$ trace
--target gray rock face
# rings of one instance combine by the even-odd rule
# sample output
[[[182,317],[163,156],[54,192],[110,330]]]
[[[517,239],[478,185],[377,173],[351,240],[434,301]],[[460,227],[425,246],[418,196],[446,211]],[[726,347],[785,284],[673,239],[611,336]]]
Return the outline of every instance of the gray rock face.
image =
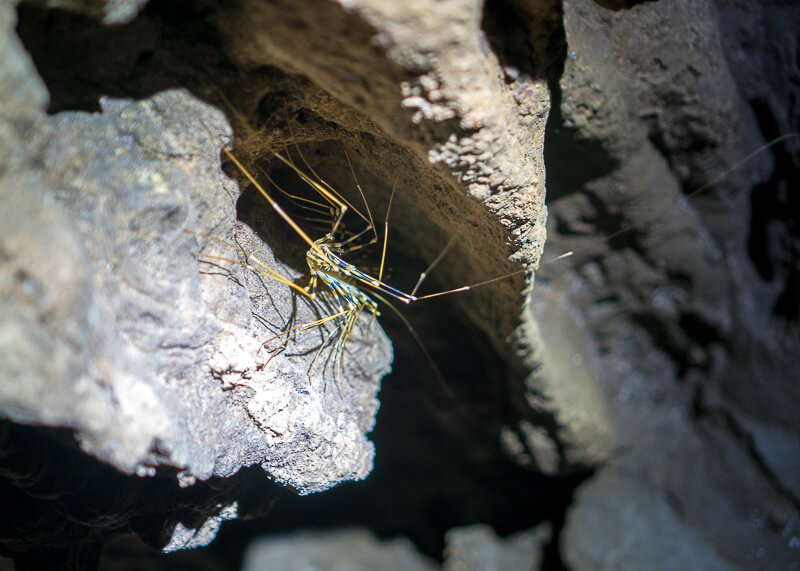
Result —
[[[112,25],[125,24],[134,19],[139,11],[146,5],[147,0],[47,0],[46,4],[49,8],[67,10],[102,20],[103,24]]]
[[[549,238],[550,256],[574,249],[576,256],[570,267],[547,266],[539,275],[539,315],[550,315],[557,299],[564,313],[581,316],[593,371],[616,429],[618,452],[579,492],[567,518],[561,552],[572,568],[678,568],[782,568],[797,564],[798,497],[793,484],[796,462],[797,320],[791,311],[781,311],[778,299],[797,298],[791,270],[757,277],[756,268],[782,265],[783,254],[763,257],[753,249],[765,222],[775,228],[796,227],[796,215],[788,215],[789,204],[757,215],[750,207],[787,183],[788,171],[772,163],[775,156],[798,156],[797,124],[782,120],[779,129],[764,131],[764,115],[782,116],[780,103],[789,88],[784,75],[797,67],[768,49],[747,49],[739,3],[648,4],[613,14],[589,2],[577,1],[564,4],[568,55],[560,82],[563,131],[552,141],[552,156],[581,156],[589,167],[579,173],[558,157],[548,165],[553,222]],[[798,22],[798,10],[772,6],[751,14],[756,20]],[[795,43],[796,30],[777,26],[772,42]],[[743,75],[754,66],[776,71],[761,81]],[[587,344],[578,343],[560,351],[586,356]],[[769,147],[760,148],[769,137],[787,134]],[[756,99],[770,101],[771,111],[759,110]],[[797,234],[783,243],[793,249]]]
[[[378,379],[387,371],[391,352],[378,326],[359,325],[347,346],[375,345],[358,369],[332,346],[313,351],[310,336],[300,336],[286,348],[311,354],[306,359],[288,359],[285,352],[272,359],[262,343],[287,326],[293,310],[290,288],[236,264],[240,254],[231,244],[244,244],[242,251],[285,273],[247,228],[234,226],[235,185],[223,176],[216,161],[218,146],[204,128],[223,130],[221,117],[183,92],[167,92],[140,104],[105,99],[102,114],[61,114],[53,117],[39,177],[46,191],[37,197],[12,184],[4,195],[7,213],[16,218],[16,205],[45,203],[55,212],[41,222],[51,235],[38,235],[30,242],[9,222],[10,237],[29,245],[29,252],[8,239],[14,262],[22,268],[55,269],[55,281],[32,271],[21,282],[17,298],[8,307],[24,310],[30,330],[47,343],[8,349],[11,366],[27,375],[8,373],[3,388],[5,413],[15,420],[74,428],[83,449],[127,472],[144,475],[164,464],[178,468],[181,484],[234,474],[242,467],[260,463],[274,480],[305,493],[326,489],[344,479],[359,479],[369,474],[374,450],[365,435],[374,424]],[[321,351],[321,361],[344,359],[345,379],[338,379],[338,361],[325,370],[310,361]],[[300,324],[316,320],[312,305],[300,304],[294,317]],[[25,319],[8,319],[19,327]],[[225,254],[234,261],[218,261]]]
[[[329,532],[300,532],[287,536],[276,536],[259,540],[249,546],[245,555],[243,570],[254,571],[267,568],[277,568],[289,571],[298,571],[311,568],[363,570],[382,569],[393,571],[430,571],[437,568],[431,561],[421,556],[410,542],[404,539],[386,540],[378,540],[367,530],[354,529]]]
[[[657,491],[623,477],[616,479],[606,472],[581,491],[578,500],[581,506],[580,513],[568,522],[569,530],[564,539],[563,548],[572,567],[578,569],[609,569],[632,570],[645,568],[660,569],[677,569],[691,567],[713,570],[730,570],[739,568],[718,555],[709,544],[703,541],[702,534],[687,527],[665,499]],[[597,540],[584,541],[588,534]]]
[[[541,569],[543,557],[541,551],[541,546],[550,539],[551,531],[547,524],[543,524],[532,530],[526,530],[502,539],[497,536],[491,527],[479,524],[467,527],[451,529],[446,536],[447,544],[444,554],[445,560],[442,568],[447,571],[465,571],[473,569],[482,569],[488,571],[498,571],[508,569]]]

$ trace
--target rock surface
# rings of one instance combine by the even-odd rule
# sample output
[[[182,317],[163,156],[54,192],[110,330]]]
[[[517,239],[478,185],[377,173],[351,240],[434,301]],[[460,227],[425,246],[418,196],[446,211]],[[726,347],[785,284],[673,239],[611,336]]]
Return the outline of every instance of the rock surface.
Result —
[[[242,568],[247,571],[255,571],[267,568],[283,569],[287,571],[298,571],[315,568],[366,571],[377,569],[385,569],[389,571],[431,571],[437,568],[435,564],[420,555],[409,541],[404,539],[386,540],[379,541],[369,531],[354,529],[329,532],[302,532],[287,536],[274,536],[256,541],[247,550]]]
[[[548,185],[551,201],[550,256],[572,249],[577,254],[568,268],[554,264],[538,274],[538,314],[578,315],[586,342],[559,349],[588,359],[616,428],[618,452],[578,493],[568,513],[560,552],[572,568],[661,568],[788,568],[800,562],[797,544],[800,503],[793,481],[798,460],[797,403],[798,331],[794,249],[798,244],[796,200],[781,193],[799,164],[798,122],[787,119],[782,102],[794,89],[786,77],[797,73],[796,63],[765,45],[795,45],[799,10],[775,4],[750,9],[737,2],[648,3],[615,14],[585,0],[573,0],[563,6],[568,55],[560,82],[560,129],[549,142]],[[748,41],[752,22],[772,30],[775,37],[756,46]],[[772,230],[783,236],[770,255],[755,249]],[[758,213],[750,206],[772,200],[775,210]],[[571,162],[577,160],[588,166],[577,171]]]
[[[475,525],[467,527],[451,529],[447,534],[447,545],[443,554],[444,562],[440,567],[418,553],[413,544],[403,538],[378,540],[369,531],[361,529],[346,529],[330,532],[299,532],[289,535],[277,535],[255,540],[247,549],[243,570],[255,570],[269,568],[280,568],[288,571],[312,568],[360,570],[384,569],[389,570],[431,570],[440,568],[449,571],[464,571],[477,569],[492,571],[539,568],[542,560],[541,545],[551,537],[549,527],[545,525],[518,533],[508,538],[499,538],[491,527],[484,525]]]
[[[364,434],[371,429],[377,409],[377,379],[388,370],[389,351],[376,326],[373,349],[357,370],[346,360],[347,382],[339,382],[339,392],[328,386],[330,371],[319,372],[310,361],[317,353],[308,347],[286,347],[312,356],[294,360],[281,353],[267,365],[268,350],[260,351],[262,342],[282,328],[293,312],[290,289],[232,263],[203,257],[205,251],[236,258],[240,252],[218,241],[245,243],[248,253],[281,271],[263,245],[261,250],[243,226],[234,237],[236,187],[222,179],[215,161],[217,144],[202,127],[216,128],[223,120],[183,92],[166,92],[140,104],[104,99],[102,115],[62,113],[49,120],[49,136],[42,156],[43,170],[31,174],[43,182],[45,193],[38,197],[20,186],[8,185],[5,212],[21,221],[17,208],[28,200],[48,204],[64,218],[42,224],[53,236],[35,234],[29,240],[10,222],[5,226],[17,275],[22,275],[18,298],[8,306],[48,318],[11,319],[47,342],[8,350],[10,367],[3,388],[5,415],[19,421],[74,428],[82,448],[123,471],[146,475],[162,465],[177,467],[182,485],[216,476],[228,477],[246,465],[261,464],[273,479],[304,493],[325,489],[344,479],[364,478],[370,471],[374,450]],[[299,304],[295,317],[301,324],[315,320],[313,308]],[[31,253],[15,247],[12,238],[39,247]],[[353,335],[351,345],[368,342],[360,335]],[[55,270],[55,280],[36,273]]]
[[[465,571],[475,569],[482,569],[488,571],[497,571],[509,569],[540,569],[543,561],[541,546],[550,539],[551,531],[547,524],[543,524],[534,529],[520,532],[506,538],[499,538],[491,527],[480,524],[466,527],[451,529],[446,536],[447,546],[444,553],[445,560],[442,568],[447,571]]]

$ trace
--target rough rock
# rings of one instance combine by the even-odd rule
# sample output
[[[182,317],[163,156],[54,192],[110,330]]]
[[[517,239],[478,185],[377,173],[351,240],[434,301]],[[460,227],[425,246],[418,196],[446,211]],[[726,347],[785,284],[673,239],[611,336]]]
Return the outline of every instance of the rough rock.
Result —
[[[188,549],[193,549],[206,546],[214,540],[218,532],[221,525],[226,521],[238,518],[238,504],[235,502],[227,506],[218,506],[219,510],[218,514],[206,519],[199,528],[189,528],[178,522],[174,529],[171,537],[169,543],[162,548],[163,553],[170,553],[181,550]]]
[[[519,569],[539,569],[542,561],[541,545],[550,538],[550,527],[545,525],[504,538],[499,538],[490,526],[479,524],[471,526],[451,529],[447,534],[447,545],[443,554],[444,564],[440,567],[420,554],[408,540],[401,538],[379,540],[368,530],[355,528],[324,532],[299,531],[289,535],[275,535],[256,539],[247,548],[243,569],[250,570],[277,568],[290,570],[307,568],[346,569],[430,570],[439,568],[449,571],[481,570],[496,571]]]
[[[311,568],[361,570],[385,569],[391,571],[431,571],[437,568],[431,561],[420,555],[409,541],[403,538],[388,540],[378,540],[370,531],[357,529],[349,530],[344,529],[332,532],[300,532],[287,536],[273,536],[254,541],[248,548],[245,554],[243,569],[249,571],[271,568],[298,571]]]
[[[560,552],[572,568],[639,568],[659,562],[660,568],[782,568],[797,564],[796,538],[800,506],[792,474],[798,461],[796,414],[798,323],[792,311],[781,311],[780,299],[796,298],[796,290],[784,251],[756,252],[765,223],[784,232],[783,248],[792,249],[797,220],[785,207],[758,214],[750,209],[766,196],[779,196],[792,171],[780,165],[781,157],[798,157],[797,124],[783,118],[768,129],[766,116],[782,117],[781,103],[791,89],[786,79],[797,67],[780,52],[747,43],[752,19],[742,18],[740,3],[651,3],[612,13],[591,2],[578,0],[564,3],[567,58],[560,82],[559,129],[548,142],[548,187],[552,215],[547,257],[574,250],[573,263],[547,265],[538,276],[541,316],[558,307],[565,315],[577,315],[593,358],[588,362],[617,433],[617,451],[607,465],[581,487],[568,513]],[[798,23],[798,9],[773,5],[752,10],[754,20],[773,27],[776,35],[767,43],[796,42],[796,27],[777,25],[777,20]],[[586,344],[582,341],[560,351],[586,356]],[[768,68],[759,80],[746,72]],[[756,272],[763,267],[776,268],[773,274]],[[769,101],[770,111],[762,109],[759,100]],[[587,165],[576,171],[573,160]]]
[[[148,0],[47,0],[46,3],[49,8],[67,10],[102,20],[103,24],[112,25],[124,24],[131,21],[146,4]]]
[[[623,477],[616,478],[605,471],[596,481],[582,489],[577,499],[583,509],[568,523],[568,530],[562,544],[570,567],[576,569],[617,569],[622,570],[699,568],[711,570],[731,570],[741,568],[731,564],[717,554],[709,544],[703,541],[702,534],[687,528],[665,498],[655,489],[649,488],[641,482]],[[591,535],[597,540],[589,542],[582,540],[587,535]]]
[[[205,251],[218,252],[239,238],[233,236],[235,187],[221,178],[215,159],[218,146],[202,125],[217,127],[221,119],[181,92],[167,92],[140,104],[105,99],[102,115],[65,113],[52,117],[50,137],[42,158],[44,169],[38,176],[49,193],[36,198],[61,212],[62,220],[40,224],[56,235],[36,235],[33,242],[8,223],[11,263],[27,272],[18,291],[29,296],[9,304],[32,315],[11,320],[46,341],[8,350],[10,355],[24,358],[4,375],[4,410],[13,420],[74,428],[83,449],[129,473],[146,474],[164,464],[178,468],[182,485],[213,476],[230,476],[246,465],[261,464],[273,479],[305,493],[324,489],[344,479],[363,478],[369,473],[374,449],[364,436],[374,422],[378,378],[386,371],[389,353],[379,332],[375,337],[374,363],[361,363],[361,379],[347,363],[348,380],[339,382],[339,392],[306,360],[278,356],[266,366],[270,353],[260,347],[292,312],[292,296],[285,285],[279,291],[270,280],[252,279],[249,269],[202,256]],[[13,216],[21,187],[12,186],[3,195]],[[251,238],[246,252],[274,265],[268,250],[257,251]],[[312,308],[300,305],[295,316],[301,323],[315,320]],[[275,292],[270,306],[264,303],[263,287]],[[39,246],[33,252],[17,246],[14,240]],[[205,250],[194,245],[208,241],[213,245]],[[360,336],[353,336],[353,345],[363,342]],[[54,271],[53,278],[37,273]]]
[[[445,560],[442,568],[447,571],[465,571],[475,569],[494,571],[517,569],[540,569],[542,565],[541,545],[550,539],[551,533],[549,525],[543,524],[532,530],[526,530],[505,538],[499,538],[491,527],[478,524],[472,526],[451,529],[446,536],[447,546],[444,553]]]

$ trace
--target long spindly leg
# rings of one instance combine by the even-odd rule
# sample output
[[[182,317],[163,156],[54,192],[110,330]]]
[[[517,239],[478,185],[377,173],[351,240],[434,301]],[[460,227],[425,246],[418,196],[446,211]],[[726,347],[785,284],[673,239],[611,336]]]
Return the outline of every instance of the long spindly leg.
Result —
[[[338,313],[326,316],[324,318],[300,325],[288,330],[265,341],[260,345],[259,350],[271,342],[281,337],[286,337],[277,348],[271,351],[271,355],[263,366],[266,367],[275,355],[288,344],[289,341],[299,333],[318,327],[326,323],[344,316],[351,310],[347,309]]]
[[[336,215],[334,210],[331,205],[302,196],[290,192],[281,186],[275,183],[267,172],[260,168],[259,170],[265,179],[270,180],[271,184],[291,202],[297,206],[320,216],[327,216]],[[330,219],[325,221],[326,225],[330,225]]]
[[[391,208],[396,191],[397,180],[393,185],[385,216],[384,225],[384,235],[379,272],[378,281],[382,281],[383,277],[387,247],[388,242],[389,224],[389,220]]]
[[[337,322],[342,321],[343,323],[332,330],[325,341],[320,347],[309,366],[309,376],[311,370],[325,348],[332,341],[332,350],[323,367],[322,376],[324,380],[327,364],[332,358],[334,379],[339,395],[343,397],[339,376],[341,371],[343,373],[345,353],[344,352],[344,344],[348,335],[353,323],[358,319],[358,315],[361,311],[361,308],[355,308],[349,305],[337,314]],[[323,387],[323,393],[327,388]]]
[[[321,176],[317,173],[306,159],[299,147],[295,145],[296,151],[302,162],[316,180],[315,182],[293,164],[288,165],[308,184],[335,208],[343,203],[360,217],[368,225],[365,229],[345,240],[343,244],[352,243],[365,234],[371,232],[374,236],[367,242],[359,246],[362,247],[376,243],[378,238],[376,229],[369,204],[357,177],[348,153],[344,152],[352,177],[363,203],[366,212],[366,216],[331,185],[324,181]],[[336,235],[339,224],[344,215],[343,210],[332,224],[331,235]],[[286,155],[290,156],[287,148]]]
[[[305,298],[313,301],[313,298],[306,289],[299,286],[273,269],[253,255],[248,253],[241,248],[224,240],[204,234],[187,231],[189,233],[214,241],[239,252],[253,262],[245,262],[227,257],[208,254],[203,254],[202,259],[224,262],[241,266],[262,276],[287,286]],[[264,341],[259,347],[259,351],[274,340],[285,337],[279,346],[272,350],[269,358],[261,367],[266,367],[273,358],[299,333],[307,331],[343,317],[350,311],[339,304],[339,311],[316,320],[286,330]]]
[[[309,379],[311,379],[311,372],[317,360],[327,346],[332,342],[334,338],[338,336],[338,330],[334,328],[328,335],[324,342],[316,353],[309,366],[308,371]],[[335,369],[338,356],[337,349],[334,344],[333,349],[325,360],[323,364],[321,376],[323,380],[323,385],[322,389],[323,395],[327,390],[327,381],[325,375],[330,359],[333,358],[334,362],[334,377],[335,375]],[[336,382],[340,397],[343,396],[337,380]]]
[[[203,254],[204,258],[227,262],[244,267],[263,276],[288,286],[298,293],[308,298],[312,298],[307,291],[273,269],[253,255],[248,253],[240,247],[218,238],[206,234],[194,232],[187,230],[185,232],[217,242],[237,251],[241,253],[247,258],[254,260],[256,265],[225,257],[207,254]]]
[[[336,218],[332,225],[331,235],[335,235],[348,209],[352,207],[337,192],[311,177],[296,165],[288,158],[278,153],[273,153],[275,157],[293,170],[301,179],[318,193],[322,197],[329,202],[336,212]],[[270,182],[275,186],[275,182],[270,178]]]
[[[362,302],[358,307],[353,309],[346,319],[345,325],[338,341],[337,341],[339,357],[338,358],[338,365],[336,368],[335,378],[341,394],[341,387],[339,383],[339,377],[348,378],[344,375],[345,355],[345,350],[346,344],[349,339],[353,329],[361,314],[367,306]],[[335,360],[335,365],[337,364]]]
[[[211,137],[215,139],[220,145],[222,150],[238,169],[267,201],[273,209],[298,235],[310,248],[316,250],[320,255],[324,255],[319,246],[303,230],[283,209],[269,194],[260,183],[256,180],[252,174],[231,151],[228,150],[206,125],[202,123],[204,127]],[[294,168],[297,173],[298,169],[295,166]],[[289,166],[293,166],[289,161]],[[280,156],[276,154],[280,159]]]

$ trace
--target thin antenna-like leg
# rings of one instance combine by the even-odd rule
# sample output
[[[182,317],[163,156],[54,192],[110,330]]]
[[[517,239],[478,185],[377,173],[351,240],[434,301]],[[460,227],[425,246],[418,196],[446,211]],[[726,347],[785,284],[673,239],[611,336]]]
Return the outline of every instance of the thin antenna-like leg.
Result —
[[[382,281],[384,269],[388,241],[389,221],[390,212],[396,190],[397,182],[395,179],[387,208],[384,225],[384,237],[378,281]]]
[[[373,218],[367,201],[364,193],[358,180],[353,165],[345,148],[344,153],[354,181],[363,201],[368,217],[369,226],[373,232],[373,237],[370,243],[374,243],[377,241],[378,237]]]
[[[472,289],[506,279],[516,275],[523,274],[529,270],[522,269],[487,280],[453,289],[426,295],[415,298],[415,301],[437,297],[455,293],[468,291]]]
[[[428,275],[440,262],[453,246],[459,237],[460,231],[453,235],[446,245],[426,270],[421,273],[410,295],[414,298],[419,288]]]

